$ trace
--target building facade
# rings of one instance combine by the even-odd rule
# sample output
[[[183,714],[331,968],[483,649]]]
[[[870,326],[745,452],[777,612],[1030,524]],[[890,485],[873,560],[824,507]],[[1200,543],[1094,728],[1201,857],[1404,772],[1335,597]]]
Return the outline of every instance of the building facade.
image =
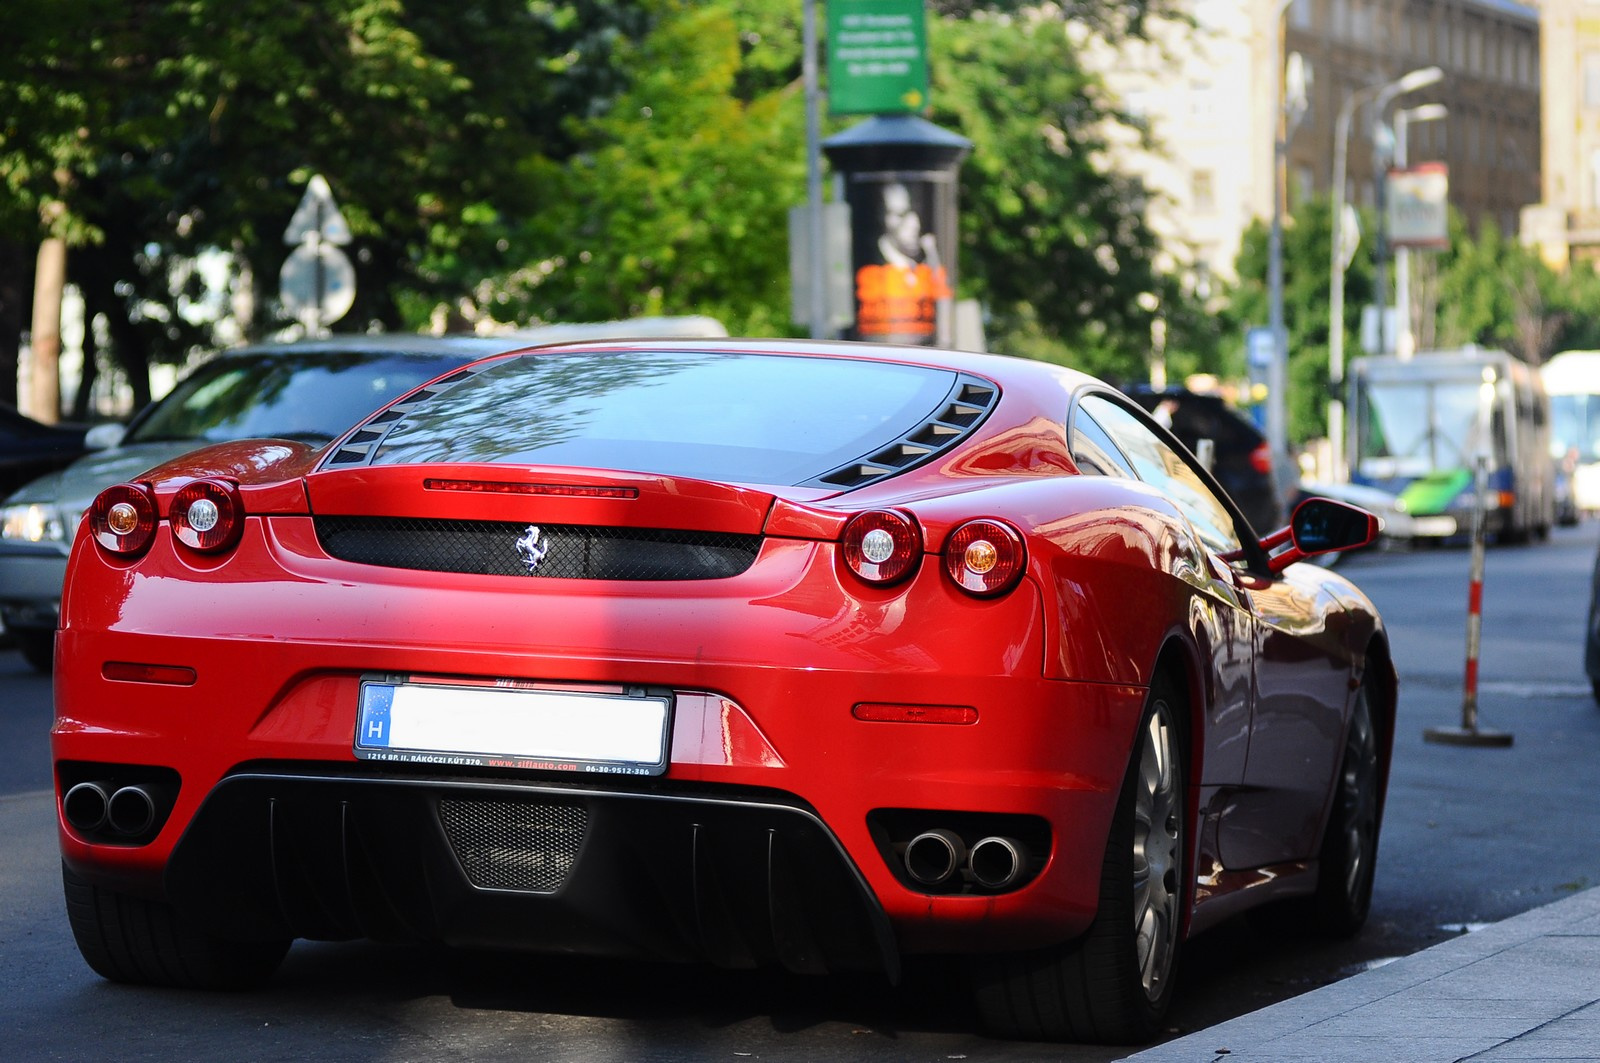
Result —
[[[1560,269],[1575,261],[1600,261],[1600,4],[1589,0],[1542,0],[1540,5],[1543,84],[1542,109],[1542,180],[1540,201],[1524,214],[1523,240],[1539,246],[1547,262]]]
[[[1388,158],[1395,110],[1443,102],[1447,118],[1407,125],[1407,163],[1442,162],[1449,166],[1450,202],[1475,229],[1491,218],[1507,235],[1518,232],[1524,209],[1540,200],[1540,25],[1538,11],[1510,0],[1288,0],[1194,0],[1195,28],[1172,28],[1154,44],[1123,45],[1100,69],[1131,110],[1148,121],[1159,148],[1155,153],[1129,152],[1123,160],[1162,195],[1150,218],[1179,270],[1232,279],[1241,235],[1251,221],[1272,216],[1275,142],[1278,114],[1275,71],[1290,64],[1279,58],[1296,52],[1307,69],[1304,115],[1285,143],[1283,172],[1285,216],[1308,197],[1329,195],[1333,187],[1337,115],[1356,92],[1370,102],[1378,87],[1414,70],[1438,65],[1445,75],[1437,84],[1393,101],[1381,130],[1370,103],[1353,110],[1344,177],[1347,203],[1371,207],[1376,201],[1378,166]],[[1596,44],[1596,98],[1600,101],[1600,45]],[[1600,150],[1600,110],[1597,106],[1595,147]],[[1591,7],[1600,30],[1600,4]]]

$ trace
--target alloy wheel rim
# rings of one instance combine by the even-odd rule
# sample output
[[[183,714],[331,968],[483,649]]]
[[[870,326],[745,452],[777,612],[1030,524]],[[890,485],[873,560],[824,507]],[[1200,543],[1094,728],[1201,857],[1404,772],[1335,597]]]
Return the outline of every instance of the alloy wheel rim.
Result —
[[[1179,921],[1178,867],[1181,851],[1182,816],[1177,767],[1174,755],[1170,710],[1165,702],[1158,702],[1142,735],[1134,805],[1133,855],[1133,910],[1135,955],[1144,992],[1149,1000],[1157,1000],[1164,991],[1176,949]]]
[[[1376,739],[1364,686],[1358,693],[1349,727],[1340,782],[1340,802],[1342,810],[1343,844],[1345,851],[1345,895],[1352,900],[1358,898],[1371,867],[1371,853],[1376,818],[1377,768]]]

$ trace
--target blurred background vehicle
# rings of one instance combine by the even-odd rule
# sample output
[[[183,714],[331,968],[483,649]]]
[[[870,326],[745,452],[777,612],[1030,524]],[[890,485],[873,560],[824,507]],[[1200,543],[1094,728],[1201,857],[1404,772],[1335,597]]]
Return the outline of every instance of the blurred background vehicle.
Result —
[[[1550,404],[1538,372],[1507,353],[1469,346],[1458,350],[1420,352],[1408,359],[1380,355],[1357,359],[1351,366],[1351,444],[1349,454],[1351,483],[1394,493],[1400,508],[1410,516],[1416,538],[1453,539],[1469,534],[1476,501],[1476,463],[1480,454],[1487,459],[1487,528],[1498,542],[1525,542],[1531,537],[1545,537],[1555,520],[1555,470],[1551,458]]]
[[[29,481],[69,464],[84,453],[86,426],[79,424],[46,425],[22,414],[8,403],[0,403],[0,493],[8,494]]]
[[[286,438],[322,445],[394,397],[452,369],[489,355],[545,343],[588,340],[726,336],[726,329],[713,317],[688,315],[558,324],[485,335],[368,334],[247,347],[219,353],[182,378],[170,393],[141,410],[126,427],[105,424],[89,431],[83,442],[90,454],[9,494],[0,512],[0,621],[32,667],[49,672],[66,560],[81,517],[99,491],[203,445],[249,438]]]
[[[1551,418],[1550,454],[1556,464],[1557,520],[1564,525],[1576,524],[1583,513],[1600,511],[1600,351],[1565,351],[1554,356],[1541,367],[1540,372],[1550,402]]]
[[[100,490],[202,445],[247,438],[270,437],[325,443],[392,397],[477,358],[527,345],[526,333],[503,337],[366,335],[243,348],[220,353],[190,372],[164,397],[144,408],[126,426],[102,425],[88,431],[85,442],[90,452],[65,467],[29,482],[9,495],[0,511],[0,618],[26,660],[39,671],[50,671],[66,559],[81,516]]]
[[[1147,386],[1130,385],[1122,389],[1173,433],[1187,448],[1208,463],[1214,475],[1244,513],[1254,530],[1262,534],[1285,524],[1285,509],[1275,473],[1270,447],[1264,433],[1219,395],[1200,393],[1184,388],[1155,389]]]

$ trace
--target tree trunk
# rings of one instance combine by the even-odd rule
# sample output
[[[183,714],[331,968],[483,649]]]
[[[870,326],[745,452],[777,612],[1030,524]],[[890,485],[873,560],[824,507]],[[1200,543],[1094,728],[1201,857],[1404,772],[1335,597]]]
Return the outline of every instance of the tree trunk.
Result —
[[[59,359],[61,343],[60,323],[66,264],[66,244],[61,238],[49,237],[42,241],[37,258],[32,322],[29,414],[44,423],[53,424],[60,421]]]

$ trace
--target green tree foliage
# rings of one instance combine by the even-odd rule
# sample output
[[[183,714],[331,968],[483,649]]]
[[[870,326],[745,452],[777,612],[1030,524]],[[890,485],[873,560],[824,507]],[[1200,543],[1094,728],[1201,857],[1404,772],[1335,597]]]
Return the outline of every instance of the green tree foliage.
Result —
[[[1581,263],[1562,273],[1547,266],[1535,251],[1505,237],[1493,219],[1485,219],[1474,233],[1459,212],[1451,212],[1449,249],[1413,252],[1413,304],[1417,313],[1415,332],[1419,349],[1448,349],[1470,344],[1501,349],[1537,365],[1559,350],[1600,348],[1600,273]],[[1296,444],[1326,434],[1329,360],[1331,211],[1326,198],[1301,204],[1286,221],[1284,232],[1284,313],[1289,352],[1287,410],[1289,440]],[[1234,337],[1230,375],[1243,375],[1244,331],[1267,323],[1267,227],[1258,221],[1245,235],[1236,267],[1240,282],[1228,293],[1223,330]],[[1370,235],[1365,235],[1345,276],[1345,362],[1362,355],[1359,328],[1362,309],[1373,301],[1374,271]],[[1375,232],[1375,217],[1363,218],[1363,234]],[[1394,298],[1394,263],[1390,264],[1389,295]]]
[[[269,292],[286,249],[280,235],[311,172],[326,173],[356,235],[360,282],[353,324],[403,325],[400,298],[416,292],[452,293],[503,252],[502,215],[531,207],[530,190],[516,180],[516,166],[534,143],[560,142],[559,110],[584,86],[601,89],[612,81],[605,33],[628,22],[609,5],[511,0],[330,0],[315,4],[286,4],[273,0],[170,0],[129,4],[5,5],[7,29],[19,28],[0,60],[0,91],[23,100],[0,148],[6,194],[0,217],[19,244],[37,238],[41,216],[73,239],[70,269],[92,313],[104,314],[119,356],[137,370],[149,358],[174,358],[218,338],[192,306],[193,273],[180,267],[206,246],[230,249]]]
[[[515,229],[514,241],[530,263],[484,286],[480,295],[496,320],[588,320],[668,313],[704,313],[720,318],[734,331],[772,334],[788,328],[787,212],[804,182],[802,111],[786,105],[786,85],[778,85],[787,58],[767,45],[768,33],[786,29],[771,17],[776,5],[761,5],[742,33],[736,5],[660,0],[654,29],[637,43],[619,42],[618,65],[633,72],[631,83],[604,113],[567,124],[581,150],[564,160],[541,155],[524,163],[520,179],[539,191],[540,205]]]
[[[1099,78],[1083,69],[1062,18],[1041,13],[1007,17],[976,15],[968,19],[937,21],[932,28],[934,121],[968,136],[974,147],[961,172],[962,288],[988,305],[992,348],[1045,357],[1113,376],[1141,376],[1148,361],[1154,297],[1164,293],[1165,283],[1154,271],[1155,238],[1143,221],[1148,195],[1140,181],[1105,167],[1107,126],[1126,122]]]
[[[1287,437],[1293,445],[1326,434],[1329,387],[1329,337],[1331,320],[1330,261],[1332,247],[1331,204],[1325,197],[1304,202],[1285,218],[1283,229],[1283,297],[1288,356],[1285,402]],[[1244,335],[1250,327],[1265,327],[1270,319],[1267,282],[1269,233],[1267,223],[1258,220],[1245,232],[1236,266],[1238,281],[1223,317],[1233,338],[1233,353],[1226,368],[1230,375],[1244,374]],[[1357,253],[1345,275],[1344,304],[1344,348],[1346,361],[1360,354],[1359,331],[1361,308],[1371,301],[1373,280],[1370,254]],[[1362,250],[1370,247],[1370,238],[1363,236]],[[1362,232],[1373,232],[1368,218]]]
[[[68,268],[138,386],[144,365],[231,338],[215,329],[227,308],[205,304],[194,257],[209,247],[231,252],[236,294],[256,293],[255,333],[282,323],[269,296],[287,251],[280,234],[312,173],[326,176],[354,232],[358,306],[339,328],[419,327],[442,307],[517,322],[681,312],[715,313],[738,332],[789,332],[787,211],[805,200],[799,6],[791,0],[347,0],[286,4],[278,0],[10,0],[0,12],[0,324],[12,336],[23,327],[7,278],[27,275],[40,235],[57,231],[73,244]],[[1128,376],[1144,370],[1154,313],[1185,321],[1183,297],[1151,264],[1155,244],[1142,222],[1145,189],[1108,169],[1102,156],[1106,127],[1124,122],[1102,88],[1078,63],[1069,25],[1114,36],[1136,32],[1164,3],[1044,5],[1007,0],[930,3],[935,120],[971,138],[977,147],[962,174],[962,291],[987,303],[994,346]]]

